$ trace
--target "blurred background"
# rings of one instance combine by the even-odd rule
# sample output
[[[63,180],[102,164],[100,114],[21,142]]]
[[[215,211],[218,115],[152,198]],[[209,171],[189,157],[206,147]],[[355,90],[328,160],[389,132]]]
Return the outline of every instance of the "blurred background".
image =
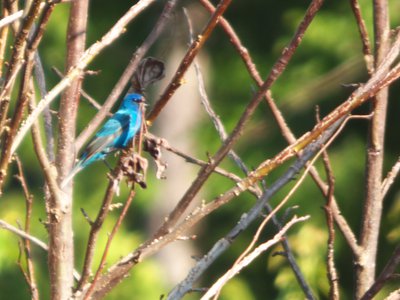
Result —
[[[315,125],[315,105],[319,106],[322,117],[344,101],[353,90],[343,84],[364,82],[367,76],[358,30],[348,1],[327,1],[311,25],[288,67],[273,87],[273,96],[297,138]],[[205,219],[192,233],[198,236],[193,242],[179,241],[134,268],[129,276],[106,299],[158,299],[184,278],[195,262],[194,257],[202,256],[237,223],[241,215],[254,204],[255,198],[247,192]],[[277,1],[267,0],[233,1],[225,16],[237,33],[254,60],[264,79],[284,47],[291,39],[310,1],[296,0]],[[165,216],[175,205],[197,174],[198,167],[164,151],[163,158],[168,164],[165,180],[155,179],[155,166],[150,159],[147,189],[139,191],[119,232],[115,238],[108,259],[110,265],[146,240],[162,222]],[[257,88],[247,72],[242,61],[221,29],[217,27],[198,57],[208,95],[213,106],[230,133]],[[185,77],[185,82],[149,130],[156,135],[165,138],[173,146],[204,161],[219,148],[221,142],[200,101],[198,81],[192,66]],[[323,196],[312,180],[308,178],[285,207],[298,205],[296,215],[311,215],[310,220],[289,230],[289,239],[299,264],[315,295],[322,300],[327,298],[329,288],[326,272],[327,235]],[[363,195],[367,122],[362,120],[351,121],[329,149],[336,182],[335,195],[344,215],[357,235],[361,220]],[[228,283],[222,291],[219,299],[305,299],[285,258],[271,254],[282,249],[278,246],[262,256]],[[99,102],[103,103],[134,53],[152,29],[166,1],[160,1],[144,12],[130,24],[125,34],[98,56],[88,68],[100,73],[85,78],[83,89]],[[210,14],[196,1],[181,1],[165,32],[148,54],[165,61],[168,75],[146,93],[150,108],[174,73],[189,44],[188,27],[181,8],[186,7],[193,22],[195,34],[200,33]],[[103,163],[95,163],[75,177],[74,203],[75,253],[77,271],[82,267],[89,227],[79,210],[83,207],[90,217],[95,218],[106,188],[108,170]],[[235,149],[250,169],[263,161],[272,157],[287,145],[266,104],[262,103],[247,126]],[[59,4],[55,10],[40,49],[49,89],[60,80],[51,67],[64,70],[66,30],[69,4]],[[0,299],[29,299],[29,290],[16,263],[19,255],[18,237],[0,229]],[[43,178],[29,136],[19,151],[34,200],[32,234],[47,242],[47,233],[42,221],[46,219],[43,192]],[[400,239],[400,197],[398,181],[386,198],[379,250],[378,271],[382,267]],[[113,1],[97,0],[90,5],[87,47],[99,40],[133,3],[126,0]],[[230,249],[219,258],[198,283],[198,287],[207,287],[229,268],[251,240],[258,224],[254,224],[236,240]],[[11,175],[0,202],[0,218],[14,225],[24,220],[24,197],[18,182]],[[338,270],[342,299],[353,299],[353,273],[351,252],[338,230],[335,245],[335,260]],[[49,294],[46,255],[40,248],[32,247],[41,299],[47,299]],[[214,174],[198,196],[198,201],[208,201],[233,186],[232,182]],[[399,136],[397,130],[388,130],[386,137],[386,175],[400,153]],[[398,82],[390,89],[388,128],[397,128],[400,106],[397,96],[400,88]],[[97,111],[82,98],[78,118],[78,135]],[[119,213],[114,211],[106,220],[96,254],[98,263],[109,232]],[[360,0],[371,39],[373,38],[371,1]],[[391,6],[393,27],[399,23],[400,2],[392,1]],[[281,175],[290,164],[285,164],[265,178],[267,186]],[[240,170],[227,158],[221,166],[241,176]],[[271,205],[276,205],[290,189],[289,185],[272,199]],[[270,225],[262,236],[262,241],[272,237],[276,230]],[[127,186],[122,182],[122,192],[116,202],[126,200]],[[199,294],[188,294],[185,299],[199,299]],[[360,114],[368,112],[367,105],[355,111]],[[50,106],[54,110],[59,110],[57,101]],[[385,290],[376,298],[384,298]]]

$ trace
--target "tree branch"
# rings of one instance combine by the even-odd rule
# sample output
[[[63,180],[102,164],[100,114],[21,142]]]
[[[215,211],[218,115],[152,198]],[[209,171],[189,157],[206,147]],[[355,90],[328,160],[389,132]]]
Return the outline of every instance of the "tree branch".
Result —
[[[376,94],[371,106],[373,114],[370,124],[368,138],[367,160],[366,167],[365,199],[363,211],[363,217],[360,238],[360,244],[363,250],[361,256],[355,258],[356,262],[356,298],[360,298],[374,281],[375,276],[376,260],[378,245],[379,232],[382,212],[382,198],[381,193],[384,153],[384,140],[388,100],[388,88],[383,88]],[[387,0],[374,0],[375,58],[375,69],[380,68],[383,73],[389,70],[388,66],[381,67],[386,61],[386,56],[390,49],[389,4]]]
[[[299,222],[303,222],[310,218],[309,216],[299,217],[294,216],[273,238],[265,242],[260,245],[250,253],[234,265],[210,287],[205,295],[200,300],[207,300],[219,293],[219,292],[226,283],[237,274],[244,268],[254,261],[255,259],[274,245],[280,242],[283,237],[290,228],[295,224]]]

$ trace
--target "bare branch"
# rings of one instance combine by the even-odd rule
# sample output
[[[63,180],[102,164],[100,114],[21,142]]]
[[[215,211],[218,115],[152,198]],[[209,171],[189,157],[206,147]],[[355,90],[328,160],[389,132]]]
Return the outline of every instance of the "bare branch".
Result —
[[[112,241],[122,222],[134,198],[135,194],[136,194],[134,189],[132,188],[130,191],[128,198],[115,225],[114,225],[113,229],[108,238],[106,246],[102,256],[101,261],[90,287],[84,298],[85,300],[90,299],[91,294],[95,291],[96,284],[98,280],[105,265],[108,252]],[[107,287],[102,287],[103,289]]]
[[[400,156],[392,168],[385,178],[382,183],[381,192],[382,197],[383,199],[394,182],[400,171]]]
[[[25,226],[24,231],[28,234],[30,233],[31,221],[32,212],[33,198],[32,194],[30,194],[23,170],[21,160],[17,157],[15,157],[17,164],[18,170],[18,174],[16,177],[20,182],[24,193],[26,206],[25,217]],[[24,248],[27,266],[27,281],[29,285],[31,293],[32,300],[39,300],[39,295],[36,281],[34,265],[32,260],[30,240],[24,238]]]
[[[357,23],[363,46],[364,59],[366,64],[367,69],[369,74],[372,74],[374,71],[374,57],[373,57],[368,33],[365,22],[361,14],[360,6],[358,0],[350,0],[351,7]]]
[[[220,23],[223,29],[227,35],[244,62],[249,73],[256,82],[258,86],[262,86],[262,80],[260,75],[246,48],[242,45],[240,40],[234,30],[226,20],[222,16]],[[281,112],[277,106],[269,91],[265,95],[266,100],[279,127],[284,138],[291,144],[296,142],[296,138],[288,126]],[[354,253],[359,253],[359,249],[357,241],[354,234],[346,221],[341,214],[334,198],[332,207],[335,220],[349,245],[352,249]],[[312,167],[310,170],[310,174],[324,195],[326,195],[328,191],[328,186],[320,177],[316,168]],[[207,0],[199,0],[212,14],[215,9],[211,3]]]
[[[21,10],[17,12],[2,18],[0,21],[0,28],[1,28],[10,24],[21,18],[22,18],[23,14],[23,10]]]
[[[244,257],[239,261],[232,266],[228,271],[215,282],[201,299],[201,300],[205,300],[209,299],[219,292],[226,283],[244,268],[254,261],[255,259],[274,245],[280,242],[280,241],[288,230],[295,224],[299,222],[303,222],[310,218],[308,217],[310,216],[298,217],[295,216],[271,239],[264,243],[260,245],[250,253]]]
[[[334,223],[334,218],[332,210],[332,206],[334,199],[334,194],[335,180],[330,160],[326,149],[323,153],[323,160],[325,168],[327,175],[329,187],[328,190],[326,204],[324,208],[326,215],[328,230],[327,270],[329,282],[330,284],[329,299],[334,300],[338,300],[339,298],[338,274],[335,266],[334,255],[335,232]],[[319,120],[319,110],[318,112],[318,122]]]
[[[3,220],[0,220],[0,227],[11,232],[16,234],[24,239],[30,240],[33,243],[41,248],[46,251],[48,251],[48,247],[46,243],[45,243],[39,239],[29,234],[24,231],[17,228],[9,224]]]
[[[400,263],[400,246],[397,246],[392,255],[388,261],[386,265],[378,277],[372,285],[366,292],[362,297],[360,300],[366,300],[373,299],[376,294],[382,289],[384,285],[388,280],[392,278],[392,277],[396,271],[397,267]]]
[[[323,1],[313,1],[308,9],[304,18],[288,47],[284,50],[281,56],[274,65],[269,75],[259,90],[254,96],[246,108],[232,132],[222,146],[212,158],[210,164],[202,168],[199,172],[197,177],[181,199],[178,204],[170,214],[160,229],[156,232],[155,237],[159,237],[170,231],[180,218],[217,165],[220,163],[239,138],[245,125],[256,109],[262,100],[265,93],[276,80],[284,70],[290,59],[294,53],[301,41],[305,31],[308,27]],[[246,188],[254,183],[257,180],[245,182]],[[220,14],[218,7],[213,16]],[[186,64],[183,60],[181,66],[186,68]],[[192,54],[187,55],[193,60]]]

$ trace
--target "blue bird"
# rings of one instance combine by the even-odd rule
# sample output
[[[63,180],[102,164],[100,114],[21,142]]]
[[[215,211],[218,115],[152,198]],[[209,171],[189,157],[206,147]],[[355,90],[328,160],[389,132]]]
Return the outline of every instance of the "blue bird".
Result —
[[[117,111],[99,130],[88,144],[70,173],[65,179],[61,185],[63,188],[73,177],[73,176],[92,163],[99,160],[104,160],[107,155],[112,152],[117,150],[126,148],[131,141],[140,129],[142,122],[142,113],[141,104],[144,99],[141,94],[133,93],[128,93],[123,100],[121,105]]]

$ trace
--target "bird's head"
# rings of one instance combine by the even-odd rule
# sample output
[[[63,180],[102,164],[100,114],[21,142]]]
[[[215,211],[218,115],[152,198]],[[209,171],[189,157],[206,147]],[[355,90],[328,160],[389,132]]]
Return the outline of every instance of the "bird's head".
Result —
[[[135,93],[130,93],[126,95],[124,99],[124,102],[129,102],[140,103],[144,101],[144,99],[143,95]]]
[[[144,96],[140,94],[134,93],[128,93],[123,100],[121,107],[124,108],[130,108],[137,107],[140,103],[144,102]]]

